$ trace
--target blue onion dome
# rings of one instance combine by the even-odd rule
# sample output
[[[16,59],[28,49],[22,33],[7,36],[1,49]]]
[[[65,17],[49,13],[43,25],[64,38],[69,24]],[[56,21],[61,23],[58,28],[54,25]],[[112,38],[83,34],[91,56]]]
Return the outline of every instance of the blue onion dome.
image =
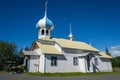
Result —
[[[53,30],[54,28],[53,22],[49,19],[48,18],[45,12],[45,16],[41,19],[39,20],[36,26],[38,28],[42,29],[46,29]]]

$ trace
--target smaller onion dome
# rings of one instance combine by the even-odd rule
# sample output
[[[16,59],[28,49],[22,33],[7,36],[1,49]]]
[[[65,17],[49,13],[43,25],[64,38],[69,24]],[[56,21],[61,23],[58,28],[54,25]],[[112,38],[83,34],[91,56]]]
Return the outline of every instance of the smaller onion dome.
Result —
[[[73,38],[73,36],[71,32],[68,37],[71,38]]]
[[[45,16],[43,18],[39,20],[36,26],[38,28],[42,29],[46,29],[53,30],[54,28],[53,22],[49,19],[48,18],[46,13],[45,11]]]

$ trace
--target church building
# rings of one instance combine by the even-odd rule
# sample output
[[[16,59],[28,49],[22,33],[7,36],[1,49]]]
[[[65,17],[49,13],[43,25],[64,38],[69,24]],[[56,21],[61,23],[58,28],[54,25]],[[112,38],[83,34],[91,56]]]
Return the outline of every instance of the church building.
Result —
[[[24,61],[24,65],[26,69],[26,71],[31,72],[51,73],[56,73],[56,72],[60,73],[73,72],[81,72],[85,73],[90,72],[112,72],[111,57],[112,59],[112,57],[95,48],[88,44],[84,42],[78,41],[73,40],[73,36],[71,28],[71,24],[70,26],[70,30],[69,39],[59,38],[52,37],[51,33],[54,28],[54,25],[52,21],[48,18],[47,13],[47,2],[46,4],[44,17],[37,22],[36,26],[38,29],[38,40],[37,40],[33,43],[30,51],[27,51],[23,50],[24,56],[25,56]]]

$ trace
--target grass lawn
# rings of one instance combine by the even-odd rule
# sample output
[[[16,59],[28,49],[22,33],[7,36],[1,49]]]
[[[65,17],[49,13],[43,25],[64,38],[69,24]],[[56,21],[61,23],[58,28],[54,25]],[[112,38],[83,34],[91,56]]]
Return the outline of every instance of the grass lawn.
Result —
[[[115,74],[119,74],[116,72],[104,72],[90,73],[82,73],[78,72],[70,73],[42,73],[38,72],[36,73],[25,73],[27,74],[35,76],[89,76],[102,75]]]

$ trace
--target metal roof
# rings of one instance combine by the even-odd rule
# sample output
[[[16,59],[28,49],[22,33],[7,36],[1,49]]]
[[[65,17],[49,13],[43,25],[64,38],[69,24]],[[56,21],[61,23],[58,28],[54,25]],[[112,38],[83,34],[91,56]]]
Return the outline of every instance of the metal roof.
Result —
[[[66,48],[71,48],[75,49],[86,50],[95,51],[99,51],[99,50],[83,42],[73,41],[65,39],[63,39],[53,38],[55,42],[56,41],[61,47]]]
[[[56,49],[57,48],[53,45],[48,45],[39,43],[41,42],[36,42],[41,50],[43,52],[41,53],[48,54],[64,54],[62,53]]]
[[[98,53],[101,55],[101,58],[111,58],[113,57],[109,55],[101,51],[101,52]]]

